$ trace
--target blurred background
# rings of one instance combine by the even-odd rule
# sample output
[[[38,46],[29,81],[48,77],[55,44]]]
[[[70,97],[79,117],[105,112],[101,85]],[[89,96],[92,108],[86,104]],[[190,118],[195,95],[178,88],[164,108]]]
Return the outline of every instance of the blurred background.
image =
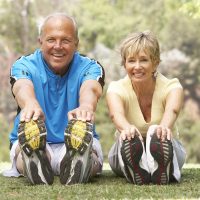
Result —
[[[107,86],[111,80],[116,80],[124,76],[124,72],[123,68],[120,64],[120,57],[118,48],[121,41],[127,34],[137,31],[151,30],[156,34],[160,43],[162,55],[159,70],[168,77],[178,77],[184,88],[185,94],[184,105],[178,120],[178,125],[180,134],[180,138],[187,150],[187,163],[200,163],[200,66],[200,0],[97,0],[0,0],[0,162],[9,161],[9,141],[8,136],[13,124],[13,119],[16,114],[16,104],[10,90],[9,79],[9,71],[12,64],[17,58],[25,54],[29,54],[33,52],[35,48],[39,47],[37,40],[38,34],[37,25],[43,17],[54,12],[64,12],[74,17],[78,23],[80,42],[79,51],[84,54],[96,59],[103,65],[106,73],[106,83],[103,96],[99,102],[96,117],[96,128],[100,135],[105,161],[107,161],[107,155],[109,150],[115,139],[114,132],[114,127],[110,121],[105,101],[105,95]]]

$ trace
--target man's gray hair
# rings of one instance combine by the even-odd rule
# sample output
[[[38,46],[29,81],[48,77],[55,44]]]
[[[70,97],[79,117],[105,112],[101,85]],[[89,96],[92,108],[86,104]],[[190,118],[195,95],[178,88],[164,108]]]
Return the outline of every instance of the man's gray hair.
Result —
[[[67,18],[67,19],[71,20],[74,26],[75,30],[75,35],[78,40],[78,27],[76,22],[74,18],[64,13],[54,13],[52,14],[51,14],[46,17],[38,23],[38,32],[40,37],[42,33],[42,30],[47,21],[51,18],[58,17],[58,16]]]

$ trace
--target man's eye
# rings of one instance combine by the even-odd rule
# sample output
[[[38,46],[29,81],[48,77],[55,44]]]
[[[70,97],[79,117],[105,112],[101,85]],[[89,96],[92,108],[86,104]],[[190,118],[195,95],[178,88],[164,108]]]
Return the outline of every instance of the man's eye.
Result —
[[[54,41],[54,39],[49,39],[47,40],[49,43],[53,43]]]
[[[71,40],[67,39],[65,39],[61,41],[63,42],[61,43],[67,44],[71,43]]]

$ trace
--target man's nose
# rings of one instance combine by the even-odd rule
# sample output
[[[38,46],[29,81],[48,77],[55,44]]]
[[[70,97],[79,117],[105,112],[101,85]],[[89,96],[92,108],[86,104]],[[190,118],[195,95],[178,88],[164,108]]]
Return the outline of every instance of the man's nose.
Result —
[[[59,39],[57,42],[56,40],[54,47],[57,48],[62,48],[62,43]]]

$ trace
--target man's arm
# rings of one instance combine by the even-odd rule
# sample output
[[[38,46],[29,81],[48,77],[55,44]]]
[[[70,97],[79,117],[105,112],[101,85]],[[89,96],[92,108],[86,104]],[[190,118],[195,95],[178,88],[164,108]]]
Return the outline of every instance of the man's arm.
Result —
[[[77,108],[73,110],[68,113],[68,119],[71,120],[72,118],[76,118],[80,120],[87,121],[94,121],[94,113],[96,110],[98,99],[101,97],[102,93],[102,88],[99,82],[95,80],[85,80],[80,89],[80,94],[79,92],[80,97],[79,98],[79,102],[80,106]]]
[[[31,119],[36,120],[40,117],[41,118],[44,120],[44,114],[35,96],[34,87],[31,81],[27,79],[20,79],[16,81],[13,86],[13,93],[17,102],[17,103],[21,109],[20,121],[22,121],[29,122]]]

